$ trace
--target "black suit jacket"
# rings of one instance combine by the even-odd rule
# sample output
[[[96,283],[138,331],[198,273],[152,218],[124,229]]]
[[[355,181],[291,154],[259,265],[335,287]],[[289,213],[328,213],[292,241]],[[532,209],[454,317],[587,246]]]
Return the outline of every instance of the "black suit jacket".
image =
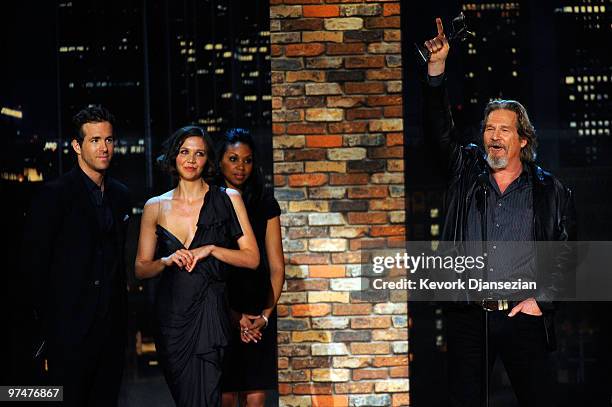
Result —
[[[115,180],[106,176],[104,193],[110,204],[113,217],[113,229],[105,236],[98,223],[95,210],[80,169],[76,168],[55,180],[44,185],[37,197],[33,200],[26,225],[22,253],[23,271],[28,274],[32,283],[32,303],[41,326],[43,338],[51,344],[66,346],[81,343],[98,315],[108,312],[110,308],[123,310],[125,315],[126,301],[124,254],[125,233],[130,208],[127,187]],[[112,258],[105,258],[104,267],[95,264],[101,250],[108,246],[110,241]]]

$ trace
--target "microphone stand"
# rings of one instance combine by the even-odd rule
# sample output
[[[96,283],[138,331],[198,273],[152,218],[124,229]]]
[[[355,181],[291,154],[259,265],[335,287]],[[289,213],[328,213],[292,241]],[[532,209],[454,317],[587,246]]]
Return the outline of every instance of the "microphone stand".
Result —
[[[488,238],[487,229],[488,223],[487,209],[489,188],[488,187],[488,182],[489,176],[487,171],[478,176],[478,180],[483,196],[483,202],[481,214],[481,230],[482,240],[481,244],[485,267],[483,276],[485,281],[488,281],[488,246],[487,248]],[[488,335],[489,331],[489,323],[488,318],[489,311],[483,307],[484,313],[484,373],[483,377],[484,381],[484,406],[489,407],[489,339]]]

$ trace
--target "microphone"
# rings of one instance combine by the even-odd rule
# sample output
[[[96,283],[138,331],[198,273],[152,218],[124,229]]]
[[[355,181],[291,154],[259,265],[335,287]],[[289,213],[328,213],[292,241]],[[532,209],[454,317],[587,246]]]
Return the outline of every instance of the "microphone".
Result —
[[[480,174],[479,174],[477,179],[479,185],[485,192],[486,193],[488,192],[489,182],[489,175],[487,171],[485,171]]]
[[[478,185],[481,192],[476,194],[477,203],[477,207],[483,216],[486,212],[487,202],[487,198],[489,190],[489,173],[485,170],[484,172],[478,175],[477,180]]]

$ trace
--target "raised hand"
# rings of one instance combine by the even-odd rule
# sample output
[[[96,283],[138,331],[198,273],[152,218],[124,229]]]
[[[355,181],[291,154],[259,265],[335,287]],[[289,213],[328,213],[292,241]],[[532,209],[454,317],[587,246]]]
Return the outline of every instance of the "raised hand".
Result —
[[[437,32],[437,36],[432,39],[425,41],[424,45],[431,54],[428,64],[428,76],[438,76],[445,72],[445,63],[450,47],[449,43],[445,35],[442,21],[440,18],[436,18]]]

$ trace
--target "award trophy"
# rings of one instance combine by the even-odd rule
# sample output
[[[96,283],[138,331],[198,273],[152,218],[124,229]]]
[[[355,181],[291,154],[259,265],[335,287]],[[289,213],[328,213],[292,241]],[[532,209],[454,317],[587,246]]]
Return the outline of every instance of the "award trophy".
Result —
[[[452,20],[452,29],[447,38],[450,44],[453,45],[458,42],[462,42],[470,36],[475,37],[474,33],[468,30],[465,16],[462,11],[459,15]],[[415,43],[414,45],[416,50],[415,51],[417,58],[418,62],[422,65],[427,64],[430,58],[430,53],[428,49]]]

